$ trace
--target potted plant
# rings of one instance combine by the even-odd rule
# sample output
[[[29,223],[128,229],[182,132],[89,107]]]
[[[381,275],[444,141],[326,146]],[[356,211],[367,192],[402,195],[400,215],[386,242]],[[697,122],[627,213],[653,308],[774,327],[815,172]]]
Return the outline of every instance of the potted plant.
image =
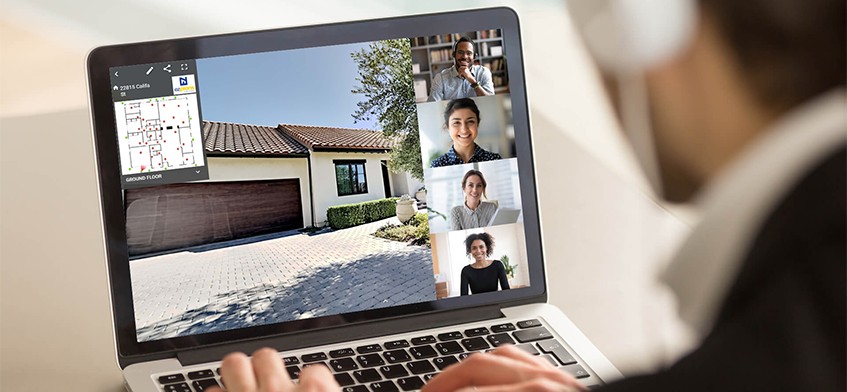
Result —
[[[415,194],[415,198],[419,201],[423,201],[422,202],[426,201],[427,190],[426,190],[425,186],[421,186]]]
[[[403,194],[396,202],[396,215],[400,222],[404,223],[410,220],[417,212],[416,201],[407,194]]]
[[[510,286],[513,286],[511,281],[515,276],[515,271],[518,265],[510,263],[509,256],[503,255],[499,259],[503,265],[506,272],[507,278],[508,276]]]

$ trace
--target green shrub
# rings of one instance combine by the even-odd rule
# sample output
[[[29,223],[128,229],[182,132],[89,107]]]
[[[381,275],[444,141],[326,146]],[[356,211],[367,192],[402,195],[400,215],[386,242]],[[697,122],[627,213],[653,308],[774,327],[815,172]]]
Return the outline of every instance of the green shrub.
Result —
[[[383,219],[396,215],[396,202],[397,198],[389,198],[372,201],[329,207],[327,210],[327,220],[331,228],[336,229],[342,229],[359,225]]]
[[[427,213],[418,213],[408,222],[401,225],[389,224],[378,229],[373,235],[377,237],[402,242],[410,242],[411,245],[430,246],[430,237]]]

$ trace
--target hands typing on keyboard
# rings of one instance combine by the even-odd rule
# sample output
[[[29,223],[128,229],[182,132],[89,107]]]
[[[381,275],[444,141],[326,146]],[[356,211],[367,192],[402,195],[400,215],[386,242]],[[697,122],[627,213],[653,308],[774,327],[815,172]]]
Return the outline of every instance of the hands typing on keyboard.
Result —
[[[577,379],[590,376],[567,351],[540,325],[519,325],[519,331],[510,323],[486,328],[478,328],[442,334],[388,342],[304,355],[280,358],[279,352],[269,348],[260,349],[250,357],[242,353],[231,353],[224,358],[220,370],[221,382],[228,392],[271,392],[328,391],[357,392],[380,391],[474,391],[478,392],[513,391],[581,391],[586,390]],[[220,392],[219,387],[213,386],[203,391]]]

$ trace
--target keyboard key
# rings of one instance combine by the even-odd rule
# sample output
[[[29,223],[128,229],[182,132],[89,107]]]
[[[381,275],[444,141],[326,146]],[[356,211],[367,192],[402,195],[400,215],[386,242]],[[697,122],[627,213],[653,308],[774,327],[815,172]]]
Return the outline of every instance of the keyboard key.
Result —
[[[419,359],[430,358],[438,356],[437,352],[430,346],[420,346],[416,347],[413,347],[408,350],[414,358]]]
[[[458,363],[458,359],[454,356],[451,355],[432,359],[432,363],[440,370],[444,370],[447,367],[453,364]]]
[[[550,362],[551,365],[555,367],[559,367],[559,363],[554,359],[552,355],[548,354],[544,354],[540,357]]]
[[[533,320],[527,320],[518,322],[517,324],[518,328],[524,329],[526,328],[530,328],[537,327],[542,325],[539,320],[535,319],[531,319]]]
[[[375,392],[399,392],[398,388],[393,381],[387,380],[388,381],[377,382],[370,385],[371,390]]]
[[[327,359],[327,355],[322,352],[318,352],[320,353],[307,354],[300,356],[301,360],[305,363],[313,362],[322,361]]]
[[[417,375],[426,373],[430,373],[435,371],[435,369],[429,361],[425,360],[410,362],[406,364],[407,368],[412,372],[410,373]]]
[[[336,358],[347,357],[355,355],[355,353],[353,349],[349,348],[342,348],[344,349],[333,350],[329,352],[329,356],[332,358]]]
[[[530,343],[525,343],[527,344],[522,344],[516,345],[517,348],[522,350],[532,355],[539,355],[540,353],[535,347],[535,346]]]
[[[288,366],[289,365],[295,365],[300,363],[299,359],[297,357],[291,356],[289,357],[284,357],[283,360],[284,365]]]
[[[480,337],[472,337],[474,338],[463,339],[461,342],[465,349],[469,351],[475,351],[482,350],[490,348],[490,345],[486,342],[484,338]]]
[[[577,362],[575,358],[557,341],[553,339],[547,340],[536,343],[540,350],[546,353],[552,354],[558,361],[562,365],[569,365],[573,364]]]
[[[436,338],[430,335],[429,336],[425,336],[414,338],[411,339],[412,346],[413,345],[420,345],[436,343]]]
[[[404,365],[392,365],[382,366],[378,369],[386,379],[398,378],[408,376],[409,374],[403,366]]]
[[[585,378],[589,377],[590,375],[582,366],[578,365],[571,365],[560,368],[573,376],[578,379]]]
[[[410,345],[408,341],[404,340],[395,340],[397,341],[392,341],[384,343],[383,347],[387,350],[391,350],[410,347]]]
[[[516,330],[516,327],[511,323],[503,323],[505,324],[501,324],[495,325],[491,327],[491,331],[494,333],[500,333],[505,332],[512,331]]]
[[[355,382],[351,376],[347,373],[337,373],[333,375],[335,379],[338,383],[342,387],[351,385],[355,383]]]
[[[378,355],[380,354],[371,354],[361,355],[357,357],[357,360],[362,367],[366,368],[371,367],[380,366],[385,364],[385,361]]]
[[[553,336],[546,328],[542,327],[537,327],[533,328],[527,329],[513,332],[513,336],[521,343],[532,342],[540,340],[549,339],[553,337]]]
[[[423,379],[425,383],[427,382],[433,378],[438,374],[434,373],[430,373],[432,374],[427,374],[422,376]]]
[[[177,373],[179,374],[173,374],[169,375],[161,376],[157,379],[160,384],[165,384],[178,382],[186,380],[185,379],[185,377],[181,374]]]
[[[221,375],[221,369],[219,366],[216,370],[216,374],[219,375]]]
[[[438,335],[438,340],[443,341],[457,340],[462,338],[464,337],[460,332],[457,331],[453,332],[443,333]]]
[[[499,333],[497,334],[490,335],[486,337],[486,338],[491,345],[495,347],[498,347],[505,344],[516,344],[513,338],[507,333]]]
[[[462,347],[457,342],[453,341],[448,341],[450,342],[446,342],[435,344],[435,348],[441,355],[454,354],[459,353],[464,351]]]
[[[196,371],[190,372],[187,374],[189,379],[193,380],[197,380],[197,379],[214,377],[214,373],[210,370],[199,370],[201,371]]]
[[[413,377],[403,378],[396,381],[399,387],[404,391],[408,391],[417,390],[422,388],[424,384],[423,380],[417,376],[411,376]]]
[[[464,360],[470,356],[471,355],[476,353],[473,352],[469,353],[465,352],[467,353],[462,353],[458,355],[458,359],[461,361]]]
[[[344,372],[357,369],[359,368],[352,358],[342,358],[329,361],[329,367],[336,372]]]
[[[369,392],[367,387],[363,385],[357,385],[355,386],[351,386],[342,388],[342,392]]]
[[[192,384],[196,392],[202,392],[212,387],[220,387],[219,383],[213,378],[208,379],[204,379],[195,381]]]
[[[397,349],[399,350],[386,351],[383,355],[387,361],[387,362],[392,364],[397,363],[410,361],[411,359],[410,355],[403,349]]]
[[[357,370],[352,372],[353,377],[360,383],[366,383],[381,380],[381,377],[378,372],[374,369],[365,369],[361,370]]]
[[[467,337],[473,337],[478,336],[487,335],[490,333],[488,329],[484,327],[479,327],[481,328],[474,328],[465,330],[464,333]]]
[[[183,382],[180,382],[182,383],[165,385],[164,388],[164,392],[193,392],[187,383]]]
[[[293,380],[299,379],[300,371],[301,371],[299,367],[297,366],[287,366],[286,369],[288,371],[289,377]]]
[[[382,351],[382,347],[378,344],[371,344],[369,345],[368,345],[357,347],[356,351],[360,354],[364,354],[369,353],[378,352]]]

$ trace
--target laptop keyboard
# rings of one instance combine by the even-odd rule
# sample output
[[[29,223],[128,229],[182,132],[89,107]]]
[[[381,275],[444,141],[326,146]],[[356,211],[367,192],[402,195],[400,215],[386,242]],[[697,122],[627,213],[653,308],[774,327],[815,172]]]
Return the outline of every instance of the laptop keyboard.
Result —
[[[586,370],[566,347],[537,319],[503,323],[415,337],[408,339],[394,340],[332,350],[307,353],[295,356],[283,356],[282,360],[292,380],[298,380],[301,370],[308,366],[326,366],[332,371],[343,392],[376,392],[415,391],[421,389],[427,381],[449,366],[458,363],[474,353],[489,351],[501,345],[511,344],[531,354],[544,358],[554,366],[563,369],[578,379],[597,378]],[[164,392],[202,392],[213,386],[226,387],[220,377],[220,369],[199,369],[155,377]],[[597,384],[596,380],[583,380],[593,384]]]

